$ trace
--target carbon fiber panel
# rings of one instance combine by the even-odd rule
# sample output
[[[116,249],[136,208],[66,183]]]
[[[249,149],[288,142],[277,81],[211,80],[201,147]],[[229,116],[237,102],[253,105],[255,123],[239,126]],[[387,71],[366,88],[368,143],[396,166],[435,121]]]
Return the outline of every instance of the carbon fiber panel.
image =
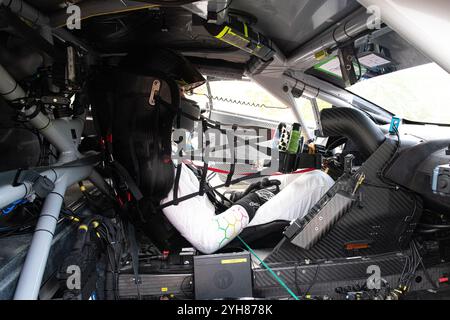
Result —
[[[336,292],[336,288],[345,288],[364,285],[371,274],[367,272],[369,266],[376,266],[380,268],[380,275],[382,279],[386,280],[391,288],[398,286],[398,282],[404,266],[407,253],[402,253],[398,252],[382,256],[335,262],[331,261],[322,264],[293,266],[277,267],[271,265],[276,273],[280,276],[290,289],[294,291],[297,295],[302,296],[307,292],[314,296],[326,296],[332,299],[346,299],[345,295],[340,294]],[[261,298],[290,298],[287,293],[267,270],[264,269],[254,270],[254,297]],[[421,269],[417,271],[409,289],[409,292],[429,289],[439,285],[439,278],[450,271],[450,265],[446,263],[427,268],[426,273]],[[428,280],[428,276],[430,279],[433,283]]]
[[[314,215],[309,215],[305,217],[300,221],[295,221],[293,226],[288,229],[301,229],[301,232],[297,233],[291,240],[292,243],[299,247],[306,249],[310,249],[325,234],[331,229],[335,222],[339,220],[342,215],[351,207],[353,200],[350,196],[338,192],[324,206],[321,210]],[[304,222],[304,225],[298,225],[297,222]]]
[[[123,274],[119,276],[118,286],[119,288],[119,295],[121,299],[137,299],[139,295],[146,296],[183,295],[181,296],[190,297],[193,293],[193,284],[192,286],[193,276],[190,272],[185,274],[140,274],[141,282],[139,285],[139,294],[138,291],[138,287],[135,282],[134,275],[132,274]]]
[[[377,150],[361,167],[358,172],[364,172],[367,184],[363,184],[359,190],[362,196],[360,203],[354,206],[338,220],[328,233],[314,245],[311,249],[307,250],[297,247],[285,239],[279,244],[267,258],[265,262],[279,262],[328,259],[365,255],[372,255],[398,251],[405,247],[409,242],[411,235],[422,212],[422,200],[412,193],[401,189],[396,190],[388,187],[379,177],[379,173],[395,152],[397,142],[388,138]],[[345,188],[345,182],[338,181],[318,203],[324,203],[338,191]],[[369,248],[358,250],[345,250],[347,244],[361,243],[368,244]],[[296,224],[302,224],[299,220]],[[318,209],[313,207],[312,211]]]
[[[308,287],[312,282],[317,283],[343,281],[347,282],[358,279],[367,279],[369,275],[367,271],[368,266],[375,265],[379,267],[381,272],[381,277],[401,273],[408,253],[397,252],[389,254],[374,256],[364,258],[344,259],[333,261],[328,261],[316,264],[307,264],[304,262],[300,263],[296,266],[291,264],[278,264],[271,263],[269,265],[283,280],[291,289],[295,288],[301,292],[302,285]],[[281,287],[274,277],[265,269],[254,270],[254,286],[256,290],[255,294],[260,295],[265,295],[264,292],[272,288],[277,290]],[[334,291],[334,287],[332,292],[326,292],[327,296]]]

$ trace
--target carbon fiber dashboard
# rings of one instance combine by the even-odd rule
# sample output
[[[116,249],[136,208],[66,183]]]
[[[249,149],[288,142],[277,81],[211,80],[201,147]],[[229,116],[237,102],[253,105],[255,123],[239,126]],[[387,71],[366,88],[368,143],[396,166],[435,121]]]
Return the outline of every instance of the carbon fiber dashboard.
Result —
[[[323,234],[320,240],[311,249],[305,249],[295,246],[288,239],[284,238],[267,258],[265,262],[276,262],[299,261],[306,259],[316,260],[380,254],[402,250],[409,242],[418,220],[422,212],[422,200],[413,193],[403,188],[396,188],[380,178],[380,173],[396,152],[397,144],[395,140],[387,139],[358,170],[355,174],[364,173],[366,177],[365,182],[359,189],[360,194],[358,204],[354,205],[338,220],[328,232]],[[348,190],[350,186],[341,177],[329,191],[311,211],[317,211],[320,206],[327,202],[341,190]],[[288,229],[291,238],[295,231]],[[296,221],[295,224],[301,225],[302,221]],[[364,248],[360,248],[359,244],[365,244]],[[348,183],[354,185],[350,178]],[[290,226],[295,228],[294,224]]]

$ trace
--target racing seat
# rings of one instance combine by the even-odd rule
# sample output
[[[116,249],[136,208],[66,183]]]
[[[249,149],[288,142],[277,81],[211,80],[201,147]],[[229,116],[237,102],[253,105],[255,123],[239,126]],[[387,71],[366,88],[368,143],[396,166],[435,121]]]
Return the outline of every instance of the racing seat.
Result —
[[[127,218],[148,238],[161,250],[176,250],[183,247],[191,246],[169,222],[158,208],[159,203],[173,187],[175,178],[174,165],[171,159],[172,149],[172,127],[182,127],[189,130],[180,113],[186,112],[186,104],[180,93],[180,83],[186,83],[187,77],[176,76],[177,71],[187,69],[187,62],[171,52],[165,50],[153,59],[147,58],[142,60],[134,57],[126,60],[117,68],[102,71],[91,85],[95,114],[100,114],[98,126],[98,130],[103,137],[111,135],[111,152],[114,158],[127,172],[144,197],[127,203]],[[267,247],[269,242],[277,243],[287,222],[274,222],[268,224],[247,229],[240,235],[250,244],[259,244],[263,247]],[[151,94],[155,81],[159,82],[158,98],[151,104]],[[146,61],[141,65],[136,67],[136,61]],[[161,63],[162,59],[171,60],[171,63]],[[181,78],[185,81],[175,81]],[[125,183],[125,188],[131,184]],[[145,65],[148,61],[151,66]],[[201,78],[192,76],[198,80]]]

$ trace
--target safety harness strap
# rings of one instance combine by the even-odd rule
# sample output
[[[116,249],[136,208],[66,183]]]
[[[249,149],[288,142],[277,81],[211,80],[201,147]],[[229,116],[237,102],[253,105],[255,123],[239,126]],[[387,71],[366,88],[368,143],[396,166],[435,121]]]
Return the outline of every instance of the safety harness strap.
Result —
[[[204,165],[201,177],[199,191],[198,193],[200,196],[204,195],[206,186],[206,180],[208,169],[208,163],[205,162]]]
[[[143,195],[139,188],[134,181],[134,180],[125,168],[119,163],[115,160],[112,163],[112,164],[116,171],[124,181],[126,184],[128,189],[133,196],[137,201],[141,200],[143,197]]]
[[[250,179],[260,177],[262,176],[259,172],[254,174],[255,175],[241,177],[232,181],[231,184],[233,184],[241,182]],[[178,203],[185,201],[200,195],[200,192],[196,192],[184,196],[179,198],[178,199]],[[220,188],[225,187],[225,184],[223,184],[213,187],[206,185],[204,188],[204,192],[215,190]],[[156,209],[163,209],[170,206],[174,205],[174,200],[167,202],[157,207]]]
[[[208,169],[208,164],[207,159],[203,159],[204,164],[202,173],[201,178],[199,184],[199,192],[198,194],[202,196],[205,192],[206,180]],[[208,148],[210,143],[209,139],[206,138],[206,132],[207,124],[206,120],[203,120],[202,123],[203,136],[205,137],[206,141],[206,148]]]
[[[182,164],[180,163],[177,165],[175,179],[174,183],[173,198],[174,205],[178,205],[179,204],[178,199],[178,192],[179,184],[182,168]]]
[[[264,174],[260,173],[262,172],[258,172],[253,174],[248,175],[235,179],[231,181],[231,184],[236,184],[241,182],[247,180],[263,177],[269,177],[274,175]],[[189,194],[182,197],[178,198],[178,203],[188,200],[197,196],[200,195],[199,192],[194,192],[196,193]],[[219,189],[225,187],[225,183],[212,187],[208,185],[205,186],[204,191],[207,192]],[[156,207],[159,210],[174,205],[174,201],[172,200]],[[299,170],[293,173],[295,174],[299,174],[308,172],[316,170],[315,168],[309,168],[307,169]],[[276,175],[278,174],[273,174]]]
[[[231,150],[232,158],[233,161],[232,162],[230,166],[230,171],[227,177],[225,186],[228,187],[230,186],[235,170],[236,162],[236,156],[237,140],[236,135],[237,134],[233,134],[233,142]],[[235,133],[236,129],[237,129],[237,125],[234,124],[232,127],[234,133]]]

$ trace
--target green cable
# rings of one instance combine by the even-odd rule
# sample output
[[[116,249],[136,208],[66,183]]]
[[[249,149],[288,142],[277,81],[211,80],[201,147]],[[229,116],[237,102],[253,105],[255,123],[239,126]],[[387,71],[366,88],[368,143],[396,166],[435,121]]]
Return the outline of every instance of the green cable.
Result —
[[[295,294],[285,283],[280,277],[276,275],[274,271],[262,260],[258,257],[258,256],[249,246],[242,238],[238,236],[237,238],[239,239],[250,252],[253,256],[255,256],[258,260],[273,276],[281,285],[295,300],[299,300],[299,298]]]

